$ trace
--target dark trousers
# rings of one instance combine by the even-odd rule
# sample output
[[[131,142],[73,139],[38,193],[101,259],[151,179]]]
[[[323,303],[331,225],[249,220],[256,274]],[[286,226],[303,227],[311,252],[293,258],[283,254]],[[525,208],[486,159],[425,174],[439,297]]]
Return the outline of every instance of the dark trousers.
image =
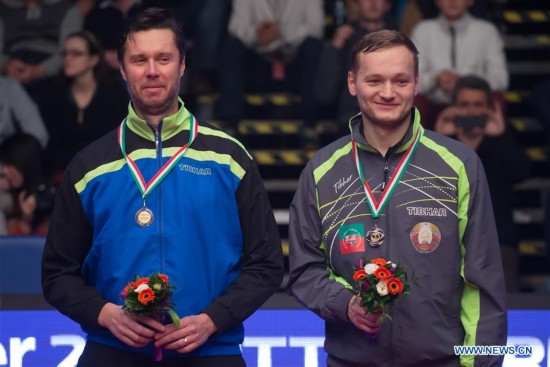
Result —
[[[77,367],[246,367],[246,364],[241,355],[229,356],[199,357],[167,358],[159,362],[154,361],[153,357],[123,350],[92,342],[87,340],[85,348],[79,360]]]
[[[315,101],[312,91],[312,86],[318,60],[322,50],[322,40],[307,37],[302,43],[293,59],[286,65],[286,78],[282,81],[276,81],[272,79],[272,68],[271,63],[252,50],[247,48],[241,41],[234,37],[228,35],[223,44],[219,80],[219,96],[217,108],[218,118],[230,125],[236,124],[243,116],[245,92],[265,93],[280,90],[290,91],[299,94],[301,98],[301,113],[305,124],[311,126],[315,123],[317,110]]]

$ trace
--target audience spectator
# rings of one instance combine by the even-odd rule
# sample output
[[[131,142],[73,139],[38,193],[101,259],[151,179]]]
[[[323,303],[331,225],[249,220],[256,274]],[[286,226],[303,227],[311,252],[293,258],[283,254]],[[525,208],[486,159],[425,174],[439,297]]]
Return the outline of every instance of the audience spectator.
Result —
[[[187,94],[196,95],[211,93],[217,88],[217,73],[219,65],[221,44],[223,37],[226,33],[231,4],[229,0],[188,0],[184,1],[174,0],[164,0],[164,6],[170,9],[176,18],[182,25],[187,40],[189,40],[186,52],[186,71],[182,87]],[[144,2],[145,6],[155,3],[159,7],[158,0],[149,0]]]
[[[30,234],[45,235],[48,227],[50,214],[52,209],[54,196],[54,189],[45,179],[42,162],[43,152],[39,142],[32,136],[28,134],[14,134],[0,144],[0,161],[1,165],[0,190],[4,196],[3,199],[11,199],[10,204],[3,206],[6,222],[6,231],[8,235],[26,235]]]
[[[457,80],[460,76],[470,74],[484,77],[489,83],[493,91],[504,91],[508,86],[508,72],[503,47],[503,40],[495,25],[485,20],[475,18],[468,12],[468,8],[473,5],[474,0],[434,0],[440,12],[438,18],[420,21],[412,31],[412,39],[423,56],[420,60],[420,97],[414,102],[422,113],[424,123],[427,128],[432,128],[438,113],[451,102],[451,95]]]
[[[394,7],[398,7],[398,11],[394,13],[399,26],[399,30],[405,34],[409,35],[418,22],[424,19],[434,18],[438,16],[438,9],[434,1],[435,0],[394,0]],[[486,15],[488,8],[487,0],[474,0],[468,11],[475,17],[484,18]]]
[[[117,52],[118,42],[121,35],[125,20],[138,12],[143,7],[140,0],[99,0],[96,4],[85,17],[84,25],[84,29],[93,33],[102,45],[104,49],[104,55],[108,65],[113,69],[118,70],[119,66],[117,58]]]
[[[169,9],[180,23],[189,42],[190,48],[186,53],[186,65],[187,71],[182,87],[188,87],[190,93],[199,94],[212,92],[215,86],[221,40],[227,28],[228,16],[230,4],[228,0],[102,0],[97,3],[85,18],[84,27],[95,35],[104,47],[106,60],[111,68],[118,70],[118,62],[116,52],[118,39],[125,20],[135,14],[142,9],[153,6]]]
[[[223,44],[221,72],[219,82],[218,115],[230,132],[235,133],[238,121],[242,118],[245,91],[270,92],[282,84],[285,89],[298,92],[302,100],[302,114],[306,128],[302,130],[306,139],[315,139],[314,126],[316,122],[316,108],[312,88],[314,73],[322,49],[323,21],[323,8],[321,0],[304,0],[300,1],[286,0],[277,1],[265,0],[234,0],[228,26],[229,35]]]
[[[109,76],[111,71],[106,65],[101,45],[97,39],[89,31],[81,31],[69,35],[64,43],[63,54],[63,73],[56,78],[50,79],[38,97],[40,108],[50,135],[50,142],[47,148],[48,167],[53,170],[57,183],[61,173],[76,152],[118,125],[127,114],[128,97],[119,80]]]
[[[13,77],[23,84],[27,84],[55,74],[59,71],[61,64],[61,58],[59,54],[63,41],[68,34],[81,29],[83,20],[81,9],[71,0],[11,0],[0,2],[0,68],[9,76]]]
[[[35,103],[18,81],[10,77],[0,76],[0,143],[10,136],[18,132],[23,132],[34,136],[40,143],[44,148],[48,141],[48,134],[38,108]]]
[[[348,122],[351,117],[359,112],[357,98],[349,94],[347,80],[347,75],[351,67],[351,51],[358,40],[367,33],[383,29],[395,29],[395,24],[388,15],[391,7],[390,0],[353,0],[357,7],[356,15],[348,14],[348,18],[357,19],[337,27],[331,40],[325,43],[314,80],[314,96],[323,104],[336,105],[336,114],[337,122],[341,130],[347,134],[349,133]]]
[[[499,104],[494,102],[490,85],[483,79],[476,76],[463,76],[457,80],[453,93],[453,104],[442,111],[437,120],[434,131],[445,135],[452,136],[468,145],[477,152],[484,166],[491,195],[495,219],[500,242],[505,274],[505,279],[508,292],[515,292],[519,290],[518,254],[517,249],[519,239],[513,216],[514,194],[513,185],[518,183],[528,178],[530,174],[529,161],[525,153],[506,131],[506,124]]]
[[[75,2],[80,9],[81,12],[84,18],[86,17],[89,12],[93,9],[96,4],[96,0],[75,0]]]

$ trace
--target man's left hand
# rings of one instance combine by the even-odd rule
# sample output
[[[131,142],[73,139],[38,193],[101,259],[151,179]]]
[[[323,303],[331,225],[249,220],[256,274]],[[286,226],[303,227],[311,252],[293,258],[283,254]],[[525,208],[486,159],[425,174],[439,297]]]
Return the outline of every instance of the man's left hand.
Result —
[[[200,314],[182,318],[180,322],[180,327],[178,328],[173,324],[166,326],[166,332],[156,334],[155,339],[155,346],[165,348],[163,349],[175,350],[179,353],[188,353],[196,349],[205,343],[209,337],[217,331],[217,328],[209,316],[205,314]]]

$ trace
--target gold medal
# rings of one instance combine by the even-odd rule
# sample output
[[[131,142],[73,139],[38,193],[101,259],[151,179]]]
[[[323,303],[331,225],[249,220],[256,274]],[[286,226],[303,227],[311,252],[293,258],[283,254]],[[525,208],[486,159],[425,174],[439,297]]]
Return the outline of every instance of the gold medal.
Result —
[[[374,248],[376,248],[382,245],[385,239],[385,235],[383,231],[375,224],[375,226],[369,230],[366,234],[366,241],[368,245]]]
[[[154,218],[153,212],[151,210],[144,206],[144,207],[140,209],[136,212],[135,217],[136,222],[139,226],[144,227],[150,226],[153,222]]]

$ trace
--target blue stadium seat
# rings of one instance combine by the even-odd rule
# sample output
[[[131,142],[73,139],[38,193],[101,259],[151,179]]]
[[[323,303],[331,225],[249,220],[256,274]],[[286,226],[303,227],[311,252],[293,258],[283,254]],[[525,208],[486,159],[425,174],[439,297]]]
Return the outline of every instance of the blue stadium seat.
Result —
[[[45,241],[44,237],[35,236],[27,237],[20,237],[2,236],[0,239],[0,294],[41,294],[41,260]]]

